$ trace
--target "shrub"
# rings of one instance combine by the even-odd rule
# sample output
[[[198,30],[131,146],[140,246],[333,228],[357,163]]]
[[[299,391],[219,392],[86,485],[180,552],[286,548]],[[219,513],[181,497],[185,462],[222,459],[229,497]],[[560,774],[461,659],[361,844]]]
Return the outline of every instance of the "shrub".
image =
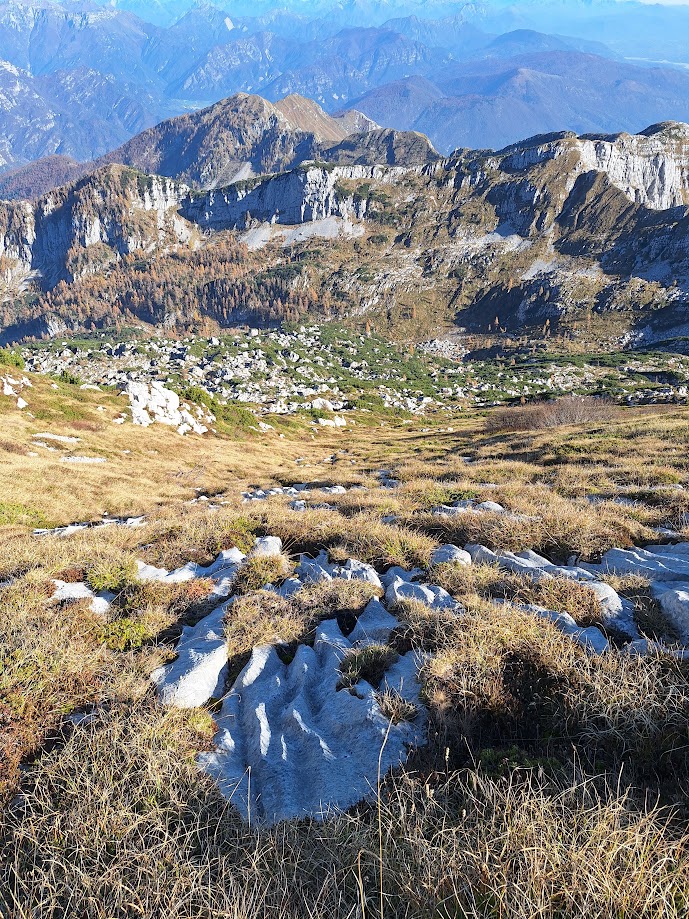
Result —
[[[136,581],[138,572],[136,562],[132,559],[111,561],[99,560],[92,565],[88,572],[88,584],[96,592],[107,590],[117,593]]]
[[[207,392],[203,387],[196,385],[183,387],[179,392],[181,399],[204,407],[214,414],[220,430],[224,427],[249,429],[255,426],[257,422],[256,416],[250,410],[233,403],[223,403]]]
[[[145,623],[140,620],[128,617],[123,617],[104,626],[101,635],[101,640],[110,650],[124,652],[139,649],[148,640],[152,637]]]
[[[72,385],[80,385],[82,381],[79,375],[65,369],[58,376],[59,381],[65,383]]]
[[[552,400],[501,409],[490,414],[486,420],[485,429],[487,433],[496,433],[504,431],[530,431],[546,429],[558,426],[600,422],[609,420],[615,416],[615,406],[607,400],[591,396],[576,396],[572,395]]]
[[[21,354],[10,349],[4,348],[0,348],[0,365],[9,366],[24,370],[25,364]]]

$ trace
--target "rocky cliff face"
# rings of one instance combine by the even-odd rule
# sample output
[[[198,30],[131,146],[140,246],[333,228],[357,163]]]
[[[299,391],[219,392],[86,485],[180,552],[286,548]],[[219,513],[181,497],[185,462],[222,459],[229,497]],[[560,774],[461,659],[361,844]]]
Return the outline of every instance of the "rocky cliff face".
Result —
[[[182,213],[190,221],[205,229],[243,228],[253,221],[293,225],[334,217],[362,219],[366,216],[367,200],[342,187],[342,182],[367,180],[391,183],[409,170],[398,167],[373,166],[327,167],[313,165],[259,180],[238,183],[227,188],[198,195],[190,195],[183,204]]]
[[[113,167],[99,172],[85,180],[47,194],[32,205],[27,202],[0,205],[0,252],[7,272],[17,281],[25,281],[30,274],[40,276],[44,287],[49,288],[61,280],[69,281],[88,270],[97,270],[105,263],[133,251],[151,252],[156,247],[189,242],[192,234],[189,225],[176,212],[188,189],[163,177],[142,175],[120,167]]]
[[[500,169],[512,172],[523,172],[551,161],[559,165],[565,184],[570,191],[580,174],[592,171],[603,173],[612,185],[622,191],[629,200],[635,204],[658,210],[689,204],[689,125],[669,122],[650,127],[638,135],[621,134],[606,137],[588,136],[578,137],[573,134],[552,135],[512,146],[493,159]]]
[[[34,204],[0,205],[0,267],[5,300],[32,282],[45,290],[99,271],[130,253],[163,253],[173,248],[183,259],[219,231],[243,231],[258,224],[312,225],[285,237],[308,253],[311,238],[323,232],[331,241],[340,239],[338,220],[358,224],[354,237],[376,237],[376,245],[348,245],[342,233],[342,252],[296,280],[317,304],[322,292],[354,311],[385,314],[388,325],[399,324],[405,315],[418,317],[417,303],[472,330],[531,328],[537,324],[563,325],[568,316],[648,310],[650,324],[672,324],[689,300],[689,126],[663,123],[636,136],[590,137],[562,134],[539,137],[497,152],[461,151],[451,157],[414,166],[305,164],[287,172],[248,179],[220,189],[197,191],[175,181],[114,166],[42,197]],[[233,316],[252,295],[250,287],[231,294]],[[266,258],[284,268],[284,257],[275,252]],[[228,280],[220,277],[221,290],[231,292]]]
[[[16,288],[31,275],[37,276],[46,290],[62,280],[71,281],[85,273],[97,272],[106,264],[131,252],[150,253],[189,243],[197,237],[197,230],[242,229],[256,222],[293,225],[335,217],[360,220],[366,216],[367,200],[341,183],[370,181],[393,183],[407,171],[399,167],[367,166],[332,167],[314,165],[275,175],[237,183],[223,189],[197,193],[165,177],[144,175],[122,167],[107,167],[73,185],[48,193],[32,205],[27,202],[0,205],[0,254],[7,284]]]

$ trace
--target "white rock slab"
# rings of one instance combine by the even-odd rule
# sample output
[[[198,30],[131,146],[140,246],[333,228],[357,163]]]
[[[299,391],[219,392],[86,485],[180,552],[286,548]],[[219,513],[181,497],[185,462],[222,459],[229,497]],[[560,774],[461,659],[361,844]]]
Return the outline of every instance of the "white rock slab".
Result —
[[[424,573],[422,569],[416,567],[410,570],[405,569],[400,566],[391,566],[381,577],[381,581],[384,587],[388,587],[395,579],[399,579],[410,582],[422,577]]]
[[[342,566],[336,566],[333,571],[333,576],[348,580],[361,580],[369,583],[382,590],[383,585],[379,576],[373,566],[363,562],[353,559],[348,559],[346,563]]]
[[[331,565],[327,553],[322,549],[317,557],[313,559],[304,554],[300,555],[298,564],[295,569],[295,574],[302,582],[309,583],[317,583],[332,580],[335,566]]]
[[[93,465],[103,464],[107,462],[107,458],[103,457],[93,457],[77,455],[67,456],[61,457],[60,462],[72,464]]]
[[[160,699],[164,705],[186,708],[201,706],[213,698],[222,697],[227,670],[227,649],[223,621],[231,600],[217,608],[193,627],[184,627],[180,640],[176,648],[177,658],[170,664],[155,670],[150,677],[157,687]]]
[[[382,776],[405,760],[410,748],[425,741],[425,717],[422,709],[413,723],[390,724],[380,710],[374,689],[362,680],[352,690],[338,689],[340,660],[355,646],[331,620],[320,625],[313,648],[301,645],[290,665],[283,664],[273,646],[256,648],[222,707],[213,752],[200,755],[199,765],[217,779],[220,788],[249,822],[268,825],[287,819],[310,817],[321,820],[330,812],[346,809],[362,800],[375,797],[379,771]],[[418,689],[409,678],[414,663],[397,667],[390,677],[400,692],[417,703]]]
[[[600,565],[583,565],[588,571],[603,572],[609,571],[620,574],[640,574],[654,581],[661,581],[665,582],[683,580],[689,581],[689,544],[684,543],[673,546],[651,546],[645,549],[638,548],[630,549],[612,549],[604,555]]]
[[[434,550],[431,556],[431,565],[437,565],[451,563],[456,563],[464,565],[470,565],[472,561],[471,555],[465,550],[451,544],[446,544]]]
[[[358,618],[355,627],[348,637],[349,642],[360,647],[372,643],[387,642],[391,632],[399,625],[399,620],[392,616],[378,600],[372,599]]]
[[[215,582],[215,587],[209,596],[220,598],[229,596],[232,590],[234,577],[237,571],[245,559],[245,555],[234,547],[228,550],[221,551],[214,561],[209,566],[202,566],[194,562],[190,562],[171,572],[164,568],[158,568],[137,560],[138,578],[142,581],[154,581],[168,584],[181,583],[200,578],[209,579]]]
[[[393,605],[404,600],[414,600],[419,601],[434,609],[445,609],[456,610],[460,608],[460,604],[446,591],[438,586],[404,581],[400,578],[396,578],[388,586],[385,593],[385,600],[388,605]]]

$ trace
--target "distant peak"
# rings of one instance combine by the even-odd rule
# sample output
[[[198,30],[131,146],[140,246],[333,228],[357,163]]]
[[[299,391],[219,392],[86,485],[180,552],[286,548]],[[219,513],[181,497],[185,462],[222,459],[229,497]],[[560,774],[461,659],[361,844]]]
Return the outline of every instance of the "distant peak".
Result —
[[[639,132],[641,136],[651,137],[658,135],[665,135],[673,139],[689,139],[689,125],[683,122],[673,121],[665,121],[654,124]]]

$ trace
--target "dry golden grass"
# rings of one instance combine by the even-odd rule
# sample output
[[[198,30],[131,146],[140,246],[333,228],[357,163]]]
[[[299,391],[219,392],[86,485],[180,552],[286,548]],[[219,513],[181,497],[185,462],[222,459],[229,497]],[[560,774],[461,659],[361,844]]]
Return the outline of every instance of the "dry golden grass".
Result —
[[[464,565],[447,563],[433,567],[429,572],[429,579],[445,589],[461,602],[473,594],[488,598],[510,599],[516,603],[538,605],[555,611],[569,613],[582,627],[601,622],[600,607],[596,594],[584,584],[562,577],[545,578],[537,582],[530,578],[503,570],[496,566],[481,564]]]
[[[211,495],[228,490],[236,493],[249,482],[266,483],[282,470],[298,470],[293,461],[307,452],[326,455],[330,446],[340,446],[340,440],[320,434],[317,446],[307,434],[306,445],[294,437],[281,439],[278,431],[265,433],[238,430],[235,438],[180,436],[174,430],[158,424],[153,431],[129,424],[115,425],[111,420],[128,407],[127,398],[106,392],[94,393],[61,383],[56,393],[48,380],[32,375],[33,389],[29,390],[29,408],[38,418],[10,409],[10,400],[0,398],[3,438],[20,452],[5,452],[0,467],[0,494],[11,496],[11,503],[30,511],[48,523],[57,525],[80,520],[98,519],[106,512],[115,515],[138,515],[175,501],[192,499],[200,491]],[[43,432],[81,438],[78,444],[50,442],[53,452],[37,446],[32,435]],[[102,465],[79,465],[61,461],[69,455],[102,456],[108,461]],[[83,430],[83,419],[91,420],[95,429]]]
[[[439,735],[458,762],[465,762],[468,755],[478,756],[483,748],[513,742],[546,755],[549,750],[562,759],[573,743],[580,746],[579,756],[593,768],[605,769],[625,768],[628,781],[671,784],[689,768],[689,751],[684,740],[689,723],[689,666],[664,657],[641,659],[612,652],[592,657],[547,622],[508,605],[496,606],[477,599],[466,602],[467,612],[450,630],[435,628],[437,653],[428,665],[426,693]],[[425,647],[434,614],[427,612],[425,621],[414,611],[405,637],[413,647]]]
[[[207,610],[208,582],[168,586],[136,582],[133,559],[172,568],[191,560],[204,564],[233,544],[247,552],[257,535],[281,535],[289,555],[326,548],[335,561],[353,556],[377,565],[426,565],[439,542],[482,542],[494,548],[534,548],[556,561],[653,539],[652,526],[685,527],[686,494],[669,486],[688,480],[689,410],[623,410],[608,422],[492,437],[479,413],[451,418],[455,433],[440,430],[440,419],[371,428],[363,417],[344,433],[298,429],[225,438],[181,438],[173,431],[112,425],[123,399],[37,381],[29,400],[40,420],[4,408],[0,486],[8,499],[0,507],[0,580],[14,579],[0,594],[0,798],[20,794],[0,815],[0,910],[11,919],[111,917],[378,917],[436,917],[475,919],[684,917],[689,909],[688,868],[689,681],[686,666],[660,656],[640,660],[613,653],[591,658],[548,623],[521,612],[509,603],[531,602],[568,611],[584,624],[594,617],[588,590],[559,579],[534,585],[488,566],[436,566],[430,577],[460,599],[467,612],[460,617],[411,602],[400,603],[392,650],[433,652],[423,674],[432,723],[429,746],[383,786],[379,808],[364,806],[321,825],[303,821],[264,831],[247,828],[193,761],[214,733],[210,713],[164,711],[154,702],[148,674],[170,655],[182,624],[196,622]],[[288,601],[260,589],[264,571],[228,609],[226,632],[233,673],[257,643],[309,641],[322,618],[336,617],[346,631],[377,590],[362,581],[310,585]],[[282,499],[242,505],[241,489],[297,481],[362,484],[368,488],[326,498],[337,509],[293,513]],[[96,618],[83,603],[55,605],[50,580],[54,577],[114,588],[118,595],[108,618]],[[91,529],[65,539],[31,537],[33,524],[98,518],[104,512],[149,515],[144,527]],[[30,458],[32,432],[80,435],[75,453],[107,455],[106,465],[77,467],[60,462],[61,450]],[[437,518],[429,509],[464,497],[497,500],[522,519],[490,514]],[[644,631],[664,630],[646,584],[628,579],[613,584],[634,602]],[[95,705],[93,720],[72,730],[64,716]],[[376,472],[392,467],[401,487],[378,489]],[[223,502],[217,509],[189,503],[198,488]],[[586,500],[590,496],[633,495],[639,506]],[[389,718],[405,717],[397,699],[387,699]]]
[[[337,618],[346,626],[353,627],[357,617],[372,597],[379,595],[380,591],[365,581],[336,581],[307,585],[287,600],[269,591],[259,590],[236,598],[228,610],[225,629],[228,640],[228,652],[235,669],[244,662],[254,647],[278,641],[283,644],[299,641],[313,642],[315,626],[325,618]]]
[[[280,537],[289,552],[316,552],[322,548],[333,550],[334,557],[343,558],[354,557],[372,564],[384,567],[396,564],[408,567],[428,564],[432,550],[438,545],[435,540],[412,527],[385,524],[375,514],[365,513],[345,517],[336,511],[320,510],[296,514],[278,505],[267,503],[256,512],[261,520],[261,529]]]
[[[272,554],[268,555],[250,556],[237,573],[233,581],[234,591],[239,594],[243,594],[262,589],[271,584],[276,585],[280,584],[292,572],[292,565],[288,557],[284,554]]]
[[[210,724],[192,713],[164,712],[146,705],[100,711],[93,722],[72,733],[64,746],[46,755],[27,777],[24,797],[7,813],[1,828],[0,899],[11,919],[140,915],[178,919],[207,916],[247,919],[254,917],[382,917],[387,917],[462,916],[472,919],[529,919],[536,915],[549,919],[624,916],[676,919],[685,915],[688,901],[689,842],[670,812],[620,793],[615,785],[575,778],[549,778],[534,764],[443,773],[431,778],[404,771],[384,786],[379,810],[367,807],[319,825],[308,822],[283,824],[262,833],[247,828],[193,763],[193,752],[209,738]]]

